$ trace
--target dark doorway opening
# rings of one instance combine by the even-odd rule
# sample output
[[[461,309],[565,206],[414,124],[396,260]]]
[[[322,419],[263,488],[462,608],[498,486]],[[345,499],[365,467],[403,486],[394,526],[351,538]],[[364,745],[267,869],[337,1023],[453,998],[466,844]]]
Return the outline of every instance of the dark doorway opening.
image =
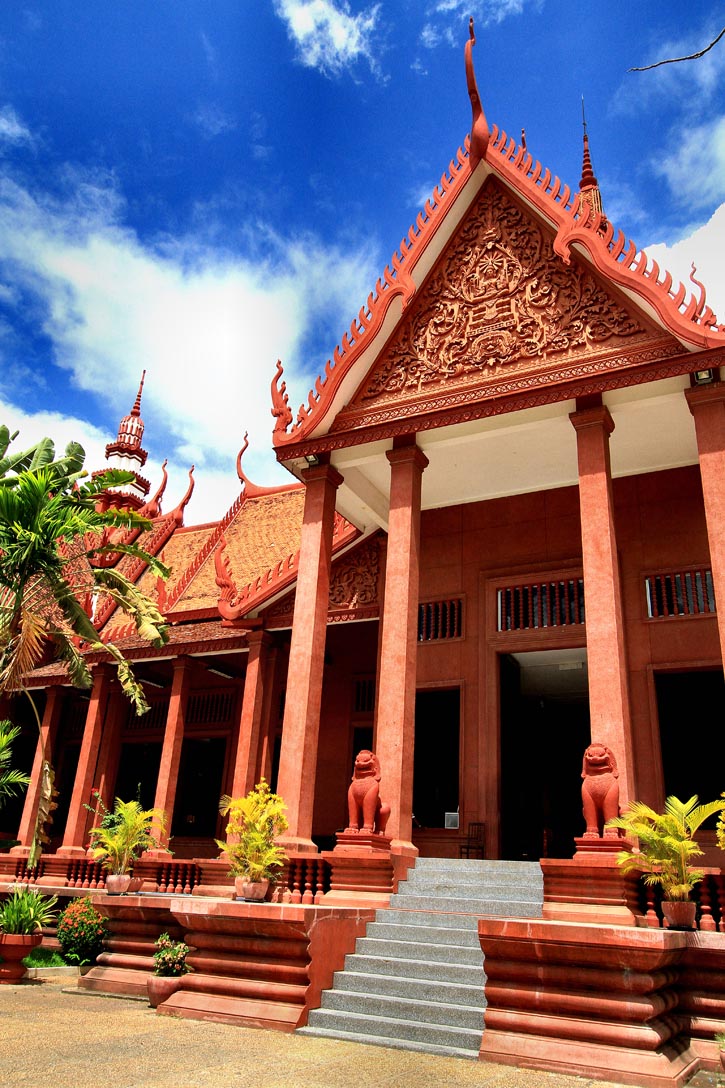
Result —
[[[584,832],[581,795],[581,774],[583,754],[590,741],[590,727],[585,649],[502,655],[500,661],[501,789],[501,856],[506,859],[568,858],[573,855],[575,838]]]
[[[153,808],[160,764],[162,746],[160,742],[150,743],[140,742],[122,744],[114,792],[114,802],[116,797],[125,801],[138,800],[144,809]]]
[[[665,795],[674,795],[685,802],[696,793],[702,803],[718,799],[723,788],[722,769],[725,758],[725,731],[721,725],[725,703],[725,682],[722,669],[655,673],[655,683],[660,733]],[[704,725],[703,744],[693,743],[690,737],[694,718],[699,718]]]
[[[178,783],[174,805],[172,832],[173,837],[188,837],[197,838],[214,837],[219,834],[219,803],[221,795],[226,748],[226,738],[185,739],[183,743]]]
[[[413,799],[414,826],[426,828],[445,828],[445,812],[457,812],[459,805],[459,745],[460,723],[460,688],[417,691],[416,699]]]

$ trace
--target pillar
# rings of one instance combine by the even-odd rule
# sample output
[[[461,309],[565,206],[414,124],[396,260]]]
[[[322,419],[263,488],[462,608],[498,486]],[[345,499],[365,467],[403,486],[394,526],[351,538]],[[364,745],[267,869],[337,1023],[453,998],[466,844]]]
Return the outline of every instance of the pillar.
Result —
[[[632,799],[633,777],[633,751],[621,587],[613,509],[609,439],[615,425],[607,408],[600,405],[580,409],[569,415],[577,436],[583,572],[586,608],[586,625],[591,731],[592,742],[606,744],[615,754],[619,771],[620,803],[623,808]]]
[[[323,675],[336,492],[343,478],[331,465],[318,465],[303,472],[306,490],[299,560],[277,790],[287,804],[289,828],[282,841],[287,848],[302,852],[316,852],[311,839]]]
[[[259,754],[262,724],[266,701],[268,652],[272,637],[263,631],[251,631],[248,636],[249,647],[237,746],[235,757],[234,774],[231,796],[235,798],[245,796],[255,786]]]
[[[717,382],[711,385],[697,386],[686,390],[685,394],[694,419],[697,442],[714,591],[715,595],[722,660],[725,666],[725,384]]]
[[[92,789],[101,742],[103,727],[114,671],[110,665],[103,664],[95,667],[90,700],[85,723],[79,758],[62,845],[57,853],[72,856],[84,856],[86,847],[86,827],[90,816],[85,806],[93,804]]]
[[[111,810],[114,806],[115,794],[115,786],[120,756],[122,723],[129,710],[129,703],[122,691],[114,690],[110,696],[106,714],[106,719],[94,779],[95,784],[93,791],[98,793],[107,809]],[[97,826],[102,818],[103,809],[100,804],[92,825]],[[123,798],[123,800],[131,800],[136,798]]]
[[[376,751],[381,767],[381,796],[391,807],[391,814],[386,830],[394,853],[416,855],[418,850],[412,844],[412,806],[419,579],[420,523],[422,474],[429,461],[416,444],[395,446],[387,455],[391,468],[390,502],[384,604],[380,638],[380,673],[376,720]]]
[[[54,752],[56,743],[57,731],[63,704],[63,689],[59,686],[52,686],[47,690],[45,707],[37,746],[31,773],[31,780],[27,790],[20,825],[17,836],[20,844],[10,852],[28,855],[35,831],[43,779],[43,766],[46,761],[53,767]]]
[[[172,686],[163,741],[154,807],[164,812],[166,816],[166,826],[162,832],[157,826],[156,833],[160,851],[168,851],[184,734],[185,722],[190,686],[192,662],[188,657],[182,656],[174,661]]]

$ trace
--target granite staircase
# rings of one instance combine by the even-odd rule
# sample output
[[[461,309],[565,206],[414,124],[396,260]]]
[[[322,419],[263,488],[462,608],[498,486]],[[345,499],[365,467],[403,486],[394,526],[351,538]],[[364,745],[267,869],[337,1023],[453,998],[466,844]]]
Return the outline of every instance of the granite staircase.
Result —
[[[543,881],[539,863],[419,858],[387,908],[379,910],[352,954],[346,957],[344,970],[335,974],[332,988],[324,992],[321,1007],[311,1012],[308,1025],[298,1033],[476,1059],[480,1048],[485,1003],[483,957],[478,939],[477,920],[481,916],[542,917]]]

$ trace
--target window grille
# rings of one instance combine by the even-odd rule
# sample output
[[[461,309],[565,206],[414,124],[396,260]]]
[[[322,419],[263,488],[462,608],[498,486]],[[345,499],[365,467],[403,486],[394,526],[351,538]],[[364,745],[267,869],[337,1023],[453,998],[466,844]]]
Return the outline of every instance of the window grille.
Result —
[[[583,577],[510,586],[497,590],[497,631],[513,631],[584,624],[585,618],[584,589]]]
[[[421,603],[419,607],[418,620],[418,641],[423,642],[457,638],[461,637],[462,627],[462,599],[457,599]]]
[[[648,617],[652,619],[705,614],[712,614],[716,612],[716,604],[711,570],[706,567],[687,570],[671,571],[645,577],[645,587]]]
[[[355,680],[354,691],[354,698],[353,711],[357,714],[372,713],[374,709],[375,693],[375,682],[374,678],[359,678]]]
[[[233,691],[220,691],[216,692],[199,693],[189,696],[186,715],[186,721],[187,725],[204,724],[225,724],[232,720],[237,694]]]

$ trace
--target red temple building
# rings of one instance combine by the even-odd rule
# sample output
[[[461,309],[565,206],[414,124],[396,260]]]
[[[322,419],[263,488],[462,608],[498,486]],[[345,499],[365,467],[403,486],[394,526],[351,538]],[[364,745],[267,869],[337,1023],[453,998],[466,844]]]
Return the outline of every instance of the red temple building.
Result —
[[[99,607],[94,619],[104,638],[117,640],[146,686],[152,710],[137,719],[99,654],[91,694],[71,688],[62,665],[46,665],[28,679],[39,703],[59,796],[43,865],[60,877],[86,850],[92,795],[134,797],[167,810],[171,848],[178,860],[216,856],[220,794],[242,795],[264,774],[289,807],[288,849],[293,856],[330,848],[347,821],[346,794],[355,752],[372,746],[380,759],[394,857],[457,856],[471,823],[484,824],[487,858],[569,857],[582,826],[579,794],[582,753],[591,739],[610,746],[619,765],[621,797],[660,805],[667,794],[717,796],[724,747],[720,729],[708,735],[708,760],[679,744],[679,729],[697,713],[720,720],[723,704],[723,628],[715,604],[725,598],[725,337],[694,274],[686,289],[624,238],[604,213],[586,138],[581,186],[573,192],[484,116],[467,47],[467,73],[473,109],[473,128],[295,416],[279,363],[272,385],[275,455],[295,479],[286,487],[256,487],[238,459],[239,497],[217,523],[184,526],[185,499],[170,513],[143,478],[141,391],[108,451],[109,463],[137,473],[126,500],[152,518],[152,529],[138,541],[173,569],[165,586],[127,558],[119,560],[169,617],[172,638],[160,651],[140,642],[110,608]],[[40,756],[23,806],[4,810],[2,832],[19,843],[11,857],[21,865],[38,807]],[[11,713],[27,724],[27,745],[17,753],[30,766],[35,738],[20,701]]]

